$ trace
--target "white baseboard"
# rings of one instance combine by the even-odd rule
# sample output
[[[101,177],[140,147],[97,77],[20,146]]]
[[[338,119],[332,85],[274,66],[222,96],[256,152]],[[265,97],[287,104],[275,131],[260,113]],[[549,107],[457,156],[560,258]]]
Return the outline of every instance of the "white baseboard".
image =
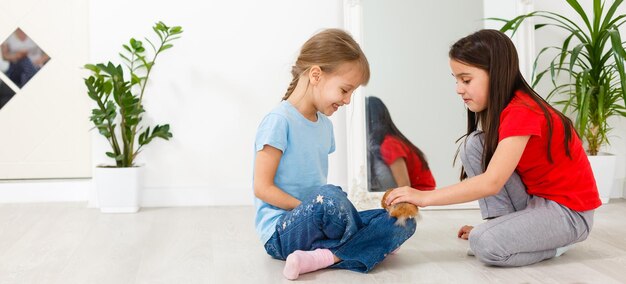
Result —
[[[18,180],[0,181],[0,203],[27,203],[50,202],[71,202],[88,201],[90,189],[92,185],[91,179],[60,179],[58,180]]]
[[[210,189],[207,187],[199,186],[197,187],[176,187],[178,188],[162,187],[158,188],[154,187],[145,188],[142,193],[142,207],[167,207],[190,206],[222,206],[245,205],[253,205],[253,195],[252,188],[247,189],[237,188],[228,188]]]
[[[61,179],[57,180],[16,180],[0,181],[0,203],[33,203],[56,202],[87,202],[87,207],[92,208],[98,207],[96,190],[92,179]],[[207,186],[199,186],[195,187],[145,187],[141,194],[141,207],[167,207],[190,206],[220,206],[253,205],[253,196],[252,189],[234,188],[227,188],[211,189]]]
[[[87,207],[97,208],[97,196],[94,185],[91,179],[64,179],[62,180],[20,180],[0,181],[0,203],[32,203],[55,202],[88,202]],[[142,190],[141,207],[172,207],[195,206],[219,206],[252,205],[253,201],[252,189],[236,188],[227,188],[211,189],[205,185],[195,187],[149,187]],[[422,210],[478,209],[478,201],[454,205],[426,207]],[[626,183],[622,180],[623,188],[623,195],[612,195],[611,198],[621,198],[626,197]]]
[[[470,202],[450,205],[440,206],[434,206],[422,208],[419,209],[421,210],[449,210],[470,209],[480,209],[478,201],[472,201]]]
[[[13,180],[0,182],[0,203],[28,203],[51,202],[87,202],[87,208],[98,208],[97,196],[92,179],[82,179],[66,180]],[[195,187],[146,187],[141,194],[141,207],[171,207],[194,206],[218,206],[253,205],[253,196],[252,189],[229,188],[210,189],[204,185]],[[477,202],[445,206],[429,207],[423,210],[462,209],[474,209],[478,208]]]

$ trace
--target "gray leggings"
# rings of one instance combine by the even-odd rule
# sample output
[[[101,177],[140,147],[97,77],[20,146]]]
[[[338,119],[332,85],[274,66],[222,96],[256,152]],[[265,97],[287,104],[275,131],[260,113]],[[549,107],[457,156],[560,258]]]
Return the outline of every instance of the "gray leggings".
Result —
[[[522,266],[531,264],[554,257],[556,253],[556,248],[562,247],[585,240],[589,234],[593,224],[594,210],[580,212],[572,210],[551,200],[536,196],[527,195],[526,188],[515,171],[498,194],[479,200],[482,217],[488,221],[475,227],[469,235],[470,247],[478,259],[486,264],[498,266]],[[461,147],[460,157],[466,173],[470,177],[483,173],[481,162],[483,149],[483,133],[473,132]]]

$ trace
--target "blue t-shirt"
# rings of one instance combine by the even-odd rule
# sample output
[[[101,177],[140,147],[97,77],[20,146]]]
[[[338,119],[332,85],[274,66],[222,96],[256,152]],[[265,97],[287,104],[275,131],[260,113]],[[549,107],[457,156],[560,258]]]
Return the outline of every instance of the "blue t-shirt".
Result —
[[[328,155],[335,151],[335,145],[332,122],[323,114],[318,112],[316,122],[308,120],[294,107],[287,101],[283,101],[266,116],[258,127],[255,143],[255,159],[257,152],[263,149],[264,145],[269,145],[282,151],[281,157],[274,180],[276,186],[297,199],[302,200],[308,192],[327,183],[328,167]],[[271,205],[255,197],[256,217],[255,222],[256,230],[262,242],[266,243],[274,233],[276,224],[280,215],[287,211]]]

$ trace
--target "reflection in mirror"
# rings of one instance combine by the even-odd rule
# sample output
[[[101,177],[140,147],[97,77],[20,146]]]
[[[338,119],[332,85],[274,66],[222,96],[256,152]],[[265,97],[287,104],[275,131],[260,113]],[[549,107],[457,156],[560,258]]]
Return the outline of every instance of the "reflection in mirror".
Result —
[[[19,28],[17,28],[0,46],[3,60],[9,63],[9,67],[2,71],[18,88],[22,88],[49,60],[50,58],[26,33]]]
[[[372,76],[367,85],[356,90],[353,102],[348,109],[355,119],[348,122],[348,141],[355,146],[349,151],[348,178],[351,183],[349,193],[351,200],[361,210],[379,208],[383,193],[370,190],[371,164],[381,162],[369,159],[367,143],[366,96],[375,96],[381,98],[393,117],[394,123],[410,141],[426,154],[429,168],[439,187],[459,182],[460,162],[453,163],[458,144],[454,142],[466,132],[466,110],[463,102],[455,91],[455,81],[450,70],[448,52],[451,44],[463,37],[482,28],[499,28],[499,21],[484,21],[485,18],[512,18],[532,11],[532,1],[520,0],[407,0],[386,1],[372,0],[344,0],[346,27],[356,38],[367,56]],[[520,56],[520,64],[531,68],[534,58],[532,41],[533,27],[529,25],[515,35],[520,38],[515,40]],[[434,208],[478,208],[478,202]]]
[[[435,180],[429,168],[425,154],[404,135],[393,122],[389,110],[379,97],[370,96],[365,98],[366,108],[366,124],[369,167],[368,172],[369,191],[381,191],[402,186],[409,186],[422,190],[431,190],[435,188]]]
[[[0,81],[0,109],[2,109],[7,102],[12,98],[15,93],[8,85],[1,80]]]
[[[448,56],[450,45],[460,38],[468,34],[484,27],[483,0],[431,0],[419,1],[405,0],[391,1],[361,0],[362,12],[362,47],[368,58],[372,76],[370,82],[361,91],[364,96],[375,96],[382,99],[392,116],[393,122],[406,138],[424,153],[427,158],[429,168],[438,186],[443,186],[458,182],[460,167],[459,163],[453,164],[455,154],[458,146],[455,142],[464,132],[466,124],[465,109],[463,102],[456,93],[454,79],[451,75]],[[369,184],[379,167],[380,160],[368,158],[364,170],[369,176],[363,180],[367,187],[366,192],[385,190],[386,184],[376,190],[376,184]]]

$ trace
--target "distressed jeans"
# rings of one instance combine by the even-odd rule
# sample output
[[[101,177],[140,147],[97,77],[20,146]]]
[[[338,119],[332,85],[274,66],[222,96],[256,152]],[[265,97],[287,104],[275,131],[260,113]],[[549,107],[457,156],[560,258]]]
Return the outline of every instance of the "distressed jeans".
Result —
[[[408,219],[405,227],[395,225],[396,218],[390,217],[384,209],[377,209],[358,212],[339,186],[325,185],[305,198],[299,206],[279,217],[275,233],[265,245],[266,252],[274,258],[284,260],[290,254],[296,250],[310,251],[319,248],[328,249],[342,261],[330,267],[352,270],[359,272],[368,272],[377,264],[414,234],[416,227],[414,219]]]

